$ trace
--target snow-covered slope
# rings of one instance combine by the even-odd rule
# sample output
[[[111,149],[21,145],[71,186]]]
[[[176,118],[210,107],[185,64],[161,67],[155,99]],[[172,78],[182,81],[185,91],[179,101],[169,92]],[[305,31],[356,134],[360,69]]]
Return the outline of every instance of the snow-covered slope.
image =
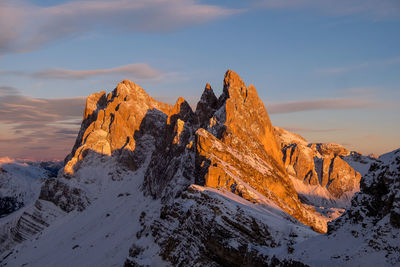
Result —
[[[150,197],[143,196],[140,187],[143,182],[143,169],[136,172],[124,171],[122,180],[111,180],[107,173],[114,170],[112,165],[98,168],[88,168],[77,176],[87,182],[86,187],[90,193],[91,205],[82,211],[72,211],[68,213],[60,213],[54,222],[37,235],[35,239],[28,240],[16,246],[11,250],[4,253],[7,257],[1,264],[9,266],[64,266],[122,266],[128,255],[129,249],[136,238],[136,234],[140,229],[139,219],[142,212],[146,211],[147,216],[154,216],[158,218],[161,204],[159,200],[154,200]],[[148,240],[147,246],[152,244],[154,251],[149,251],[147,263],[151,266],[164,266],[157,255],[157,246]],[[96,177],[96,183],[89,182]],[[47,201],[41,201],[44,203],[53,204]]]
[[[90,266],[122,266],[125,262],[129,267],[134,262],[143,266],[167,266],[171,265],[216,266],[214,257],[218,256],[222,259],[229,254],[232,258],[242,255],[243,246],[248,246],[249,251],[247,260],[251,263],[257,259],[261,261],[272,260],[269,250],[280,246],[289,250],[294,243],[316,235],[312,230],[298,223],[284,212],[273,207],[251,203],[229,192],[198,186],[192,186],[177,199],[168,205],[162,205],[161,200],[143,195],[140,188],[143,182],[143,169],[133,172],[125,172],[122,180],[112,181],[105,175],[96,177],[107,185],[90,206],[81,212],[75,211],[65,214],[60,214],[56,221],[46,228],[34,239],[26,241],[3,254],[2,264],[9,266]],[[223,248],[225,254],[213,255],[209,253],[221,253]],[[213,250],[217,245],[220,250]],[[203,243],[207,239],[210,243]],[[212,241],[211,238],[220,238]]]
[[[354,196],[351,207],[347,210],[343,216],[332,222],[329,226],[327,235],[315,237],[295,245],[295,255],[289,258],[299,260],[312,266],[399,266],[400,262],[400,148],[380,157],[378,162],[372,164],[370,170],[363,178],[361,182],[361,191]]]
[[[342,157],[344,161],[346,161],[352,168],[358,172],[363,176],[368,173],[371,164],[375,163],[379,163],[380,160],[377,158],[369,156],[365,156],[357,152],[353,151],[348,155]]]
[[[41,185],[46,178],[57,176],[57,172],[62,167],[61,162],[35,162],[20,160],[15,160],[7,158],[0,158],[0,216],[4,216],[15,211],[24,206],[33,203],[38,197]]]

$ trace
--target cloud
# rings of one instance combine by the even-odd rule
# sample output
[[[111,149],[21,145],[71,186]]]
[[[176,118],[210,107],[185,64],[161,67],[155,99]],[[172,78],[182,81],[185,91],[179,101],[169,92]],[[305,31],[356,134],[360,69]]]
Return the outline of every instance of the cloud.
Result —
[[[17,88],[1,86],[0,91],[4,93],[0,95],[0,156],[25,157],[48,159],[53,158],[63,158],[72,146],[80,126],[76,122],[82,119],[83,110],[85,103],[85,97],[44,99],[25,96],[20,94]]]
[[[145,63],[136,63],[113,68],[105,69],[83,70],[76,70],[54,69],[49,69],[38,72],[33,73],[29,75],[34,78],[49,79],[60,79],[79,80],[84,79],[95,76],[104,75],[119,74],[127,76],[131,76],[135,78],[140,80],[145,79],[155,79],[160,77],[162,73]]]
[[[23,76],[32,78],[37,79],[50,79],[73,80],[81,80],[86,79],[92,77],[103,75],[121,75],[131,77],[136,80],[159,80],[164,77],[165,78],[171,75],[169,73],[165,73],[150,66],[146,63],[135,63],[112,68],[103,69],[81,70],[76,70],[60,69],[52,68],[39,71],[33,73],[15,70],[0,70],[0,75],[5,76],[15,75],[16,76]],[[0,89],[0,95],[5,89]]]
[[[19,93],[17,89],[17,88],[9,86],[0,86],[0,96],[5,95],[12,95],[17,94]]]
[[[269,9],[296,9],[311,10],[319,14],[325,14],[333,16],[343,16],[358,15],[375,20],[400,18],[400,2],[397,0],[261,0],[256,2],[258,7],[263,7]]]
[[[306,111],[319,110],[334,110],[349,109],[372,108],[377,107],[381,105],[380,103],[367,100],[358,99],[354,98],[333,98],[331,99],[322,99],[299,101],[293,101],[277,103],[270,103],[266,105],[270,114],[274,114],[289,113]]]
[[[103,0],[97,1],[91,0],[71,1],[57,5],[44,7],[35,5],[23,0],[1,0],[0,5],[0,54],[27,52],[38,48],[50,42],[89,32],[97,29],[104,30],[109,30],[132,33],[137,32],[169,32],[178,29],[204,23],[229,16],[241,12],[241,10],[212,5],[200,4],[193,0]]]
[[[291,126],[287,127],[284,126],[280,128],[283,128],[291,132],[314,132],[319,133],[323,132],[324,133],[331,132],[335,132],[345,130],[344,128],[312,128],[298,127],[294,126],[290,127]]]
[[[338,67],[324,68],[315,71],[318,72],[316,73],[330,75],[347,73],[350,72],[371,67],[384,67],[389,66],[400,63],[400,57],[393,57],[393,58],[371,61],[364,62],[352,65]]]
[[[367,63],[363,63],[359,64],[339,67],[328,68],[317,70],[318,73],[323,74],[338,74],[345,73],[361,69],[368,67],[370,65]]]
[[[11,124],[17,123],[27,125],[33,125],[47,123],[51,123],[62,120],[73,118],[78,116],[82,116],[85,99],[84,97],[68,98],[58,98],[50,99],[32,98],[21,95],[4,95],[0,97],[0,122]]]

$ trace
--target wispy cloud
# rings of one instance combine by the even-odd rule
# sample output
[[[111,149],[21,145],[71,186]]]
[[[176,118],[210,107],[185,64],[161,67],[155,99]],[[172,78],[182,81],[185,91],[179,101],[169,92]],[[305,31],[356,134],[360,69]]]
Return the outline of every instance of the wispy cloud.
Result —
[[[52,79],[75,80],[81,80],[92,77],[96,76],[105,75],[122,75],[137,80],[157,80],[164,76],[168,74],[154,68],[150,66],[146,63],[135,63],[112,68],[101,69],[81,70],[55,69],[56,68],[42,70],[40,71],[31,73],[29,72],[13,70],[0,70],[0,75],[6,76],[13,75],[20,76],[24,76],[37,79]]]
[[[28,97],[20,94],[16,88],[3,86],[2,89],[6,89],[4,94],[0,95],[0,151],[14,157],[19,156],[42,158],[64,157],[72,146],[77,133],[79,129],[79,125],[75,122],[81,120],[85,101],[85,97],[45,99]],[[39,150],[42,154],[37,154]],[[42,147],[50,147],[45,149]]]
[[[292,126],[287,126],[289,127],[284,126],[280,128],[283,128],[291,132],[310,132],[321,133],[336,132],[341,131],[346,129],[340,128],[311,128]]]
[[[33,50],[53,41],[67,38],[97,29],[110,29],[128,33],[139,32],[166,32],[223,18],[241,12],[241,10],[212,5],[201,4],[194,0],[106,0],[94,1],[90,0],[72,1],[56,5],[45,7],[34,5],[25,0],[1,0],[0,5],[0,54],[25,52]]]
[[[299,101],[294,101],[275,103],[271,103],[267,104],[268,112],[272,114],[289,113],[306,111],[319,110],[334,110],[349,109],[372,108],[377,107],[381,105],[379,102],[359,99],[357,98],[333,98],[329,99],[322,99]]]
[[[337,67],[323,68],[315,71],[318,72],[316,73],[330,75],[347,73],[350,72],[359,70],[371,67],[382,67],[389,66],[400,63],[400,57],[393,57],[393,58],[363,62],[351,65]]]
[[[113,68],[105,69],[81,70],[52,69],[48,69],[30,74],[30,76],[34,78],[49,79],[63,79],[78,80],[101,75],[108,75],[117,74],[135,78],[140,80],[143,79],[155,79],[161,76],[162,72],[151,67],[145,63],[136,63]]]
[[[0,97],[4,95],[13,95],[18,94],[18,90],[14,87],[8,86],[0,86]]]
[[[260,0],[256,2],[258,7],[263,7],[269,9],[296,9],[311,10],[317,12],[320,14],[325,14],[335,16],[339,16],[358,15],[375,20],[386,19],[400,18],[400,2],[397,0]]]

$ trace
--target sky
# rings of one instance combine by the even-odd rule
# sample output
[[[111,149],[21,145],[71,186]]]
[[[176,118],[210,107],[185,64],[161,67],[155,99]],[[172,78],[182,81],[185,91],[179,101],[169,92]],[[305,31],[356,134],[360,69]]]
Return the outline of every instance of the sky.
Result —
[[[96,0],[0,0],[0,157],[27,158],[40,160],[63,159],[71,150],[80,126],[85,100],[89,94],[104,90],[109,92],[122,80],[129,79],[142,86],[149,94],[157,99],[173,104],[181,95],[194,107],[208,81],[218,96],[221,92],[224,73],[228,68],[236,71],[248,85],[254,84],[268,111],[273,124],[298,133],[311,142],[334,142],[364,154],[380,154],[400,148],[400,0],[252,0],[248,1],[226,0]]]

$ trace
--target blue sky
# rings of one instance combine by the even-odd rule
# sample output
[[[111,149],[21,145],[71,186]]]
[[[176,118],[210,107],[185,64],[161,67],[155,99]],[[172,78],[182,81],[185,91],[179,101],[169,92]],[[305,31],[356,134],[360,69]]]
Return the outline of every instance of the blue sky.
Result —
[[[269,113],[273,124],[295,131],[312,142],[335,142],[366,154],[371,153],[380,154],[400,147],[400,2],[396,0],[304,0],[204,1],[184,0],[46,1],[39,0],[23,1],[6,0],[0,3],[0,156],[44,158],[62,158],[70,151],[79,125],[85,95],[102,90],[111,91],[122,79],[130,79],[141,85],[150,95],[171,103],[182,95],[194,106],[206,83],[210,83],[218,95],[221,91],[223,76],[227,69],[234,69],[247,84],[254,83]]]

